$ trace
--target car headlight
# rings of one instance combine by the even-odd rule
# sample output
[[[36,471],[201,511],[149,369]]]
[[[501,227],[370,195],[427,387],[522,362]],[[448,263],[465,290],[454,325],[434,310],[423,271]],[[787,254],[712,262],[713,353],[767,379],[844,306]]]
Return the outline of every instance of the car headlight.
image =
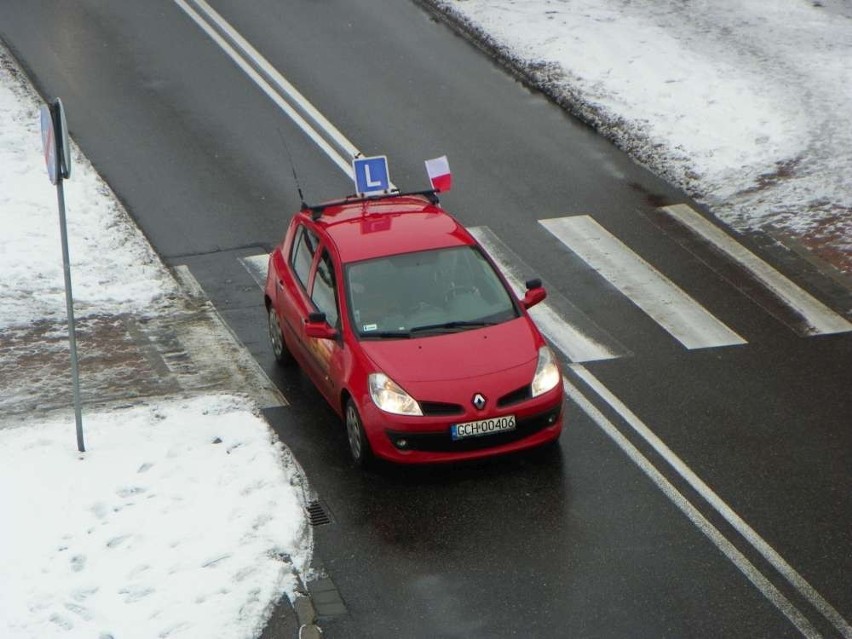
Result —
[[[554,356],[549,347],[545,346],[539,349],[537,366],[531,386],[532,397],[536,397],[553,389],[560,383],[561,375]]]
[[[374,373],[369,375],[369,389],[371,398],[377,407],[386,412],[402,415],[422,416],[422,412],[418,403],[392,380],[382,373]]]

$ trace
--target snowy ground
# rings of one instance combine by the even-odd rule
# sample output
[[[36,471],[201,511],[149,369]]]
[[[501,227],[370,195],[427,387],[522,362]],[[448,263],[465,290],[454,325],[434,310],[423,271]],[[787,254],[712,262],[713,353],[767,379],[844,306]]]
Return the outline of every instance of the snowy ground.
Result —
[[[535,82],[642,162],[708,205],[717,216],[741,230],[777,228],[798,238],[847,274],[852,274],[852,4],[847,0],[690,0],[672,3],[661,0],[428,0],[457,17],[525,71]]]
[[[0,165],[0,280],[0,328],[28,325],[40,320],[64,320],[66,311],[56,189],[47,178],[42,148],[36,97],[9,59],[0,55]],[[72,177],[64,183],[76,314],[80,317],[121,312],[154,313],[177,294],[176,284],[106,185],[75,147],[72,162]]]
[[[304,569],[309,555],[298,477],[291,461],[247,400],[222,393],[184,398],[137,399],[129,406],[85,414],[89,452],[78,456],[69,411],[21,426],[19,419],[0,416],[0,514],[0,637],[50,637],[255,636],[274,598],[296,586],[292,568]],[[429,0],[459,18],[527,72],[536,83],[658,173],[682,186],[739,229],[779,228],[793,234],[847,273],[852,273],[852,5],[846,0],[685,0]],[[14,335],[14,348],[55,349],[65,310],[55,195],[42,161],[35,96],[0,50],[0,334]],[[166,314],[182,293],[106,187],[77,152],[72,178],[66,185],[76,308],[79,318],[107,325],[117,317],[143,318]]]
[[[304,568],[305,550],[296,543],[305,534],[302,504],[286,470],[282,445],[272,443],[267,423],[255,416],[245,399],[206,396],[189,400],[158,401],[86,416],[87,454],[76,454],[73,414],[26,427],[0,431],[0,446],[5,454],[0,469],[0,633],[4,639],[90,638],[215,637],[252,638],[258,636],[273,604],[284,591],[293,592],[298,584],[292,568]]]
[[[0,592],[0,635],[3,639],[201,637],[255,638],[281,594],[295,595],[297,576],[309,566],[311,538],[304,513],[304,486],[297,466],[246,397],[230,394],[238,375],[222,376],[239,357],[226,330],[186,296],[85,159],[75,152],[71,179],[65,183],[76,312],[90,343],[81,355],[101,377],[89,390],[112,404],[83,407],[87,453],[77,453],[73,411],[66,400],[62,411],[20,409],[24,400],[48,405],[68,389],[64,288],[55,187],[47,179],[41,148],[37,97],[0,48],[0,352]]]

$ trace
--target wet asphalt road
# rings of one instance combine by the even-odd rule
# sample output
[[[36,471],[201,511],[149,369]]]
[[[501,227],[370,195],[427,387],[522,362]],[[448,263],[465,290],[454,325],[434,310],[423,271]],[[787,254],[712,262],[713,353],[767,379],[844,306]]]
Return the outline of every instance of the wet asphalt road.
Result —
[[[298,199],[280,136],[285,138],[309,200],[317,201],[351,192],[351,183],[203,33],[174,2],[123,3],[4,0],[0,7],[0,34],[47,97],[62,96],[73,137],[116,192],[168,264],[187,264],[229,324],[284,392],[291,405],[265,411],[270,423],[303,466],[331,523],[314,528],[318,564],[336,585],[346,611],[320,619],[327,637],[788,637],[808,632],[841,637],[840,630],[786,579],[643,439],[579,377],[589,370],[846,620],[852,613],[852,333],[804,337],[771,313],[766,294],[725,266],[709,248],[686,240],[659,215],[659,205],[690,201],[513,79],[481,53],[412,3],[366,1],[213,3],[217,10],[366,154],[387,153],[393,182],[408,189],[426,186],[422,159],[448,154],[456,183],[442,203],[469,226],[486,226],[557,293],[623,349],[623,357],[568,370],[568,380],[650,464],[694,510],[690,519],[588,412],[571,400],[559,454],[533,454],[462,467],[358,473],[347,461],[344,430],[300,372],[276,370],[266,343],[261,291],[238,258],[264,253],[277,242]],[[740,346],[687,350],[541,226],[537,220],[581,213],[592,216],[747,341]],[[764,237],[741,238],[751,248],[848,318],[850,292]],[[731,544],[727,556],[700,527],[703,520]],[[785,614],[764,593],[779,592]]]

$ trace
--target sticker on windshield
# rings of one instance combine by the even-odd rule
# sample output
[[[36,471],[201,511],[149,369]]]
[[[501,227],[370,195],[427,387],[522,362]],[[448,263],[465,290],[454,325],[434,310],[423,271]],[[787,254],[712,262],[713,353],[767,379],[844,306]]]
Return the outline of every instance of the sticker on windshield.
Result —
[[[363,325],[362,330],[364,332],[374,331],[378,328],[378,324],[365,324],[367,325]]]

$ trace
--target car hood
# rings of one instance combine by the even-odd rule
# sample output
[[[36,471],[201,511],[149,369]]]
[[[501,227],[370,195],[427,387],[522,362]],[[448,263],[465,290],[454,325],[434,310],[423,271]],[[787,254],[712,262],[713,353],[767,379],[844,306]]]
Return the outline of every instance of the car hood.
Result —
[[[537,358],[539,346],[543,343],[529,320],[525,316],[493,326],[450,333],[406,339],[366,340],[361,342],[362,348],[378,369],[398,383],[448,381],[488,375],[527,364]]]

